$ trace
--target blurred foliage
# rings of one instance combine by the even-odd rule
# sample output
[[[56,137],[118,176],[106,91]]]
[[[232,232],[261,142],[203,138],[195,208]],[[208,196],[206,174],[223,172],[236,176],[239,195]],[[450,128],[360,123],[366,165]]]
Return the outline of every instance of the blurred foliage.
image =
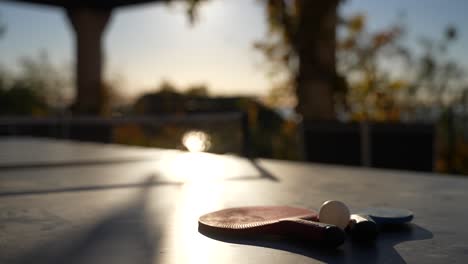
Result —
[[[205,85],[192,85],[186,90],[185,94],[189,96],[200,97],[205,97],[209,96],[209,91],[207,86]]]
[[[197,10],[202,2],[205,2],[209,0],[178,0],[180,1],[174,0],[163,0],[167,3],[170,4],[176,2],[184,2],[185,8],[186,8],[186,12],[190,22],[191,23],[193,24],[196,20],[198,15]]]
[[[197,14],[196,9],[199,5],[202,2],[207,0],[186,0],[188,3],[187,8],[188,6],[187,11],[190,21],[193,23],[197,17]]]
[[[103,116],[117,116],[122,115],[128,112],[128,108],[131,103],[131,99],[123,93],[124,89],[125,77],[118,73],[111,74],[111,77],[103,81],[103,112],[100,114]]]
[[[38,56],[33,58],[22,58],[19,62],[19,69],[16,73],[2,68],[0,72],[0,115],[23,115],[40,116],[55,112],[58,108],[66,106],[66,93],[70,91],[65,90],[68,82],[63,73],[49,61],[46,53],[42,53]]]
[[[66,71],[51,62],[46,52],[42,52],[36,57],[23,57],[19,62],[20,71],[17,76],[17,79],[27,84],[30,88],[43,95],[46,101],[46,103],[52,107],[66,107],[67,97],[70,97],[71,90],[70,77],[66,75]]]
[[[442,108],[455,102],[467,85],[463,82],[463,70],[459,64],[449,58],[448,51],[451,43],[456,39],[457,31],[454,26],[448,26],[441,39],[421,38],[420,48],[423,52],[419,55],[408,47],[409,43],[405,40],[406,26],[401,23],[373,32],[368,32],[366,28],[366,20],[364,15],[359,14],[343,20],[343,30],[337,46],[338,70],[347,77],[349,88],[345,95],[340,97],[337,95],[337,107],[347,114],[351,120],[394,121],[399,121],[403,114],[411,116],[416,108],[428,106],[435,108]]]
[[[387,62],[390,60],[394,63],[399,63],[400,57],[405,58],[408,56],[408,49],[402,46],[400,41],[404,35],[404,29],[399,25],[392,26],[375,32],[368,32],[366,29],[366,19],[364,15],[359,14],[347,19],[342,19],[343,24],[343,36],[338,40],[337,49],[338,70],[347,78],[349,84],[348,89],[345,94],[336,94],[336,100],[337,107],[343,112],[349,114],[352,120],[395,121],[400,120],[400,108],[396,101],[404,88],[408,86],[408,80],[403,77],[391,75],[392,68],[383,66],[383,61]]]
[[[269,27],[269,33],[264,40],[254,43],[254,47],[263,53],[267,60],[268,66],[268,75],[273,78],[277,77],[279,73],[287,75],[279,78],[284,78],[284,82],[291,82],[291,80],[297,72],[297,50],[293,35],[296,31],[299,18],[299,1],[266,0],[260,0],[260,2],[266,6],[267,19]]]
[[[367,28],[366,16],[362,14],[339,18],[337,45],[337,70],[345,79],[338,78],[333,84],[334,102],[339,117],[349,120],[398,121],[404,116],[411,115],[416,107],[443,107],[463,97],[466,86],[462,81],[464,72],[461,66],[449,56],[449,48],[457,38],[458,32],[454,26],[448,25],[441,39],[421,38],[418,44],[422,54],[418,54],[406,37],[407,27],[403,16],[393,25],[371,32]],[[301,47],[298,30],[298,26],[308,11],[304,10],[306,5],[300,0],[287,1],[281,0],[260,0],[265,5],[269,27],[269,34],[265,39],[255,43],[254,47],[262,52],[266,59],[268,72],[273,84],[267,102],[273,106],[291,106],[297,102],[295,90],[299,63],[298,51]],[[326,6],[317,4],[315,8],[325,10]]]
[[[4,89],[3,84],[0,88],[0,115],[7,115],[5,116],[14,115],[41,116],[46,114],[48,110],[47,106],[43,97],[40,96],[35,90],[30,88],[27,84],[18,81],[13,84],[8,89]]]
[[[6,32],[6,26],[3,22],[1,18],[1,15],[0,17],[0,38],[2,38]]]

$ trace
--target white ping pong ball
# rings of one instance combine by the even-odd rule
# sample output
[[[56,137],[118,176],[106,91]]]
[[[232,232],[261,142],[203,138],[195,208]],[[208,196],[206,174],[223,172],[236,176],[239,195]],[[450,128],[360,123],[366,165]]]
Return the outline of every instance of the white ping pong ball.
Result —
[[[325,202],[324,202],[319,211],[319,221],[328,224],[332,224],[344,230],[348,226],[350,219],[350,212],[348,208],[344,203],[339,201],[330,200]]]

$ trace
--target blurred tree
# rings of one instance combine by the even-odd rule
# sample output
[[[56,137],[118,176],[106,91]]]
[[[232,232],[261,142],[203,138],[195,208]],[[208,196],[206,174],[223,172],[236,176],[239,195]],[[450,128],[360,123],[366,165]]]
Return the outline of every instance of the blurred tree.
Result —
[[[351,119],[358,120],[372,120],[383,121],[398,120],[400,110],[397,101],[402,89],[408,86],[408,80],[394,74],[395,70],[387,64],[405,62],[409,55],[408,49],[401,45],[401,40],[404,35],[404,31],[402,25],[394,25],[371,33],[366,30],[366,17],[360,13],[349,18],[342,19],[342,36],[337,42],[337,65],[339,72],[346,76],[350,87],[343,93],[337,93],[337,108],[351,115]],[[402,76],[407,79],[410,76]]]
[[[422,55],[409,48],[405,37],[406,28],[404,24],[404,17],[399,17],[399,22],[382,29],[370,33],[366,28],[366,17],[360,13],[351,17],[342,19],[341,36],[337,42],[337,66],[340,73],[347,77],[349,87],[345,94],[336,94],[341,99],[336,101],[339,109],[350,116],[354,120],[393,121],[399,121],[403,112],[407,116],[419,108],[429,106],[433,108],[440,107],[462,96],[461,88],[465,86],[462,77],[463,70],[456,61],[451,60],[448,54],[449,45],[456,39],[457,30],[451,26],[447,27],[444,37],[438,41],[428,38],[421,38],[420,42]]]
[[[443,40],[435,41],[425,38],[422,42],[425,55],[419,58],[414,58],[414,52],[405,45],[405,25],[401,22],[374,32],[369,32],[366,28],[366,16],[359,14],[337,20],[336,9],[339,1],[320,3],[312,1],[290,0],[262,0],[266,7],[270,28],[270,32],[267,38],[254,44],[265,56],[269,64],[269,72],[274,84],[268,99],[271,104],[282,105],[295,103],[291,98],[295,95],[297,102],[297,110],[306,119],[335,119],[335,110],[354,120],[396,121],[400,119],[402,111],[410,111],[416,99],[426,98],[437,99],[439,106],[462,96],[461,90],[453,88],[464,72],[457,63],[448,59],[447,53],[448,47],[457,37],[457,29],[452,26],[447,27]],[[339,29],[340,37],[335,41],[334,31],[337,25],[341,25]],[[335,72],[335,47],[337,70],[345,79]],[[400,21],[404,21],[403,17],[399,17]]]
[[[166,80],[162,81],[158,88],[155,90],[159,90],[162,93],[170,94],[173,93],[177,93],[177,88],[170,82]]]
[[[427,103],[440,107],[445,107],[451,105],[457,98],[461,99],[466,85],[463,81],[465,72],[462,66],[450,56],[449,50],[451,45],[457,40],[457,31],[454,26],[448,25],[443,33],[442,38],[436,40],[426,37],[420,38],[420,43],[424,54],[414,61],[412,66],[417,70],[415,80],[411,90],[413,94],[422,93],[428,93],[432,95]]]
[[[66,89],[70,87],[69,83],[63,72],[49,61],[46,53],[44,51],[36,57],[25,57],[19,61],[19,71],[14,73],[0,68],[0,88],[1,94],[0,113],[4,115],[42,115],[60,109],[64,109],[67,105],[70,91]]]
[[[337,7],[340,0],[322,1],[292,0],[261,0],[265,4],[270,30],[267,39],[256,43],[255,47],[260,50],[271,64],[271,72],[275,74],[282,73],[280,83],[275,89],[275,93],[280,94],[294,87],[297,101],[296,110],[307,120],[328,120],[335,119],[334,102],[333,96],[335,90],[345,89],[343,79],[337,75],[335,68],[335,33],[337,22]]]
[[[196,10],[199,4],[204,1],[208,1],[206,0],[184,0],[188,2],[187,8],[187,12],[189,16],[190,21],[193,23],[195,20],[197,16]]]
[[[17,81],[25,84],[39,94],[46,100],[47,104],[53,107],[64,108],[70,103],[71,85],[70,79],[66,74],[66,72],[51,63],[47,54],[44,50],[36,57],[24,57],[20,60],[19,65],[20,71],[16,77]]]
[[[209,95],[209,91],[207,86],[202,84],[200,85],[193,85],[188,88],[185,93],[186,95],[194,97],[208,97]]]
[[[157,114],[166,114],[170,113],[175,114],[184,112],[185,104],[185,100],[184,95],[178,92],[175,86],[171,83],[167,81],[163,81],[155,90],[154,92],[147,93],[139,97],[134,104],[133,108],[133,112],[140,115]]]
[[[126,78],[120,72],[114,72],[109,74],[107,79],[104,82],[103,105],[103,115],[121,115],[130,113],[131,103],[133,105],[132,98],[124,93],[124,87],[126,87]]]
[[[1,14],[0,12],[0,38],[2,38],[6,32],[6,26],[2,19]]]
[[[29,84],[24,82],[20,80],[16,80],[8,89],[0,89],[0,115],[12,116],[15,115],[21,115],[36,116],[43,115],[47,113],[48,109],[47,105],[44,99],[34,88],[29,86]]]

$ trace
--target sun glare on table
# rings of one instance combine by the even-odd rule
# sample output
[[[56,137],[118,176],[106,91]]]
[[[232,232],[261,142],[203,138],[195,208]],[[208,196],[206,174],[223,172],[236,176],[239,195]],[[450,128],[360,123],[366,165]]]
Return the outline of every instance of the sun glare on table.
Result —
[[[210,136],[206,133],[202,131],[197,131],[193,130],[185,133],[182,138],[182,144],[186,147],[188,151],[193,152],[200,152],[207,151],[211,146],[211,141]]]

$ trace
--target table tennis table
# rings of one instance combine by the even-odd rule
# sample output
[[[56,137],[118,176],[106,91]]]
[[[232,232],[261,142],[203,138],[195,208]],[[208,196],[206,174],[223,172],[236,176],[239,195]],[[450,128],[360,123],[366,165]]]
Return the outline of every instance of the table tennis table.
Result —
[[[466,204],[468,200],[468,177],[422,173],[261,159],[248,159],[236,156],[157,149],[36,138],[5,137],[0,139],[0,263],[416,263],[465,263],[468,259],[468,212]],[[413,210],[415,217],[412,223],[400,229],[382,232],[375,244],[365,245],[356,243],[349,239],[341,246],[335,249],[322,248],[299,241],[260,238],[250,239],[212,238],[198,232],[198,216],[227,207],[263,205],[285,205],[318,209],[324,200],[342,200],[354,211],[376,206],[404,207]]]

